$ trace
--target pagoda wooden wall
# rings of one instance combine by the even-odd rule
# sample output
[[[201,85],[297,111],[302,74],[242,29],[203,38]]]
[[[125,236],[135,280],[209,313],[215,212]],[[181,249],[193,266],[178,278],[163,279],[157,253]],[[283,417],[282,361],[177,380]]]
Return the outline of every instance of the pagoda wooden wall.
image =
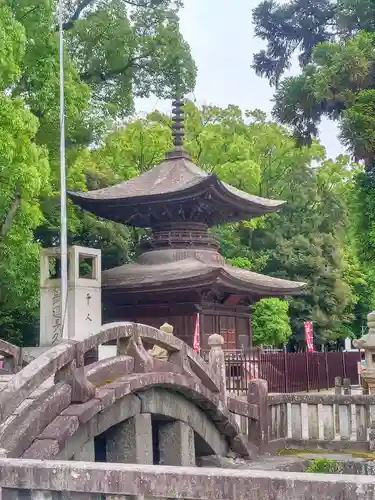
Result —
[[[215,302],[204,302],[200,303],[190,302],[178,302],[174,304],[164,303],[135,304],[119,307],[104,315],[104,322],[119,321],[132,321],[152,326],[158,329],[165,321],[174,327],[174,335],[192,347],[197,314],[198,310],[200,317],[200,347],[204,350],[208,350],[208,337],[212,334],[217,333],[223,335],[225,341],[224,349],[248,349],[251,345],[251,322],[248,306],[231,307]]]
[[[211,311],[207,313],[200,313],[200,335],[201,349],[206,350],[209,348],[208,343],[208,337],[214,333],[218,333],[224,337],[224,349],[245,349],[249,348],[251,344],[250,329],[250,320],[249,315],[245,316],[238,316],[223,314],[217,311]],[[190,315],[176,316],[170,315],[150,317],[137,317],[131,320],[158,328],[165,322],[171,324],[174,328],[174,335],[176,336],[192,347],[196,320],[196,313]]]

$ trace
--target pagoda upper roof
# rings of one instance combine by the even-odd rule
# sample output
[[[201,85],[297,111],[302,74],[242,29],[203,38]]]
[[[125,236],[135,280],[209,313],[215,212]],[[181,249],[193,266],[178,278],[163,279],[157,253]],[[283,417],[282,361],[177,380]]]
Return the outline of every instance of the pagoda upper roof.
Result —
[[[152,227],[165,221],[177,220],[184,206],[190,214],[192,209],[196,208],[196,221],[204,222],[209,226],[225,222],[247,220],[279,209],[284,203],[283,201],[267,199],[249,194],[219,180],[215,174],[205,172],[192,162],[191,158],[185,152],[177,152],[169,154],[163,162],[139,176],[116,185],[88,192],[68,192],[69,196],[75,204],[101,217],[118,222],[138,227]],[[181,220],[186,220],[184,214]]]

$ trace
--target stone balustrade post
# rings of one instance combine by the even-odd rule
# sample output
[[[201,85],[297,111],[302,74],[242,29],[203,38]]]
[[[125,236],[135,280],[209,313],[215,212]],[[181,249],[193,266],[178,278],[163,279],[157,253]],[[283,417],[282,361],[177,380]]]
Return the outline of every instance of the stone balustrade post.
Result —
[[[343,394],[346,395],[351,395],[351,380],[348,378],[344,378],[343,381]]]
[[[359,339],[353,341],[353,346],[359,349],[364,349],[365,353],[365,361],[366,365],[362,374],[363,386],[364,390],[367,387],[369,394],[375,394],[375,310],[367,315],[368,333]],[[369,434],[369,446],[370,452],[375,452],[375,421],[370,423],[371,428]]]
[[[5,356],[3,360],[3,368],[6,372],[11,373],[17,373],[18,369],[17,370],[17,365],[16,361],[14,357],[6,356]]]
[[[223,352],[224,337],[218,334],[212,334],[208,339],[208,344],[210,348],[209,357],[209,361],[208,363],[211,369],[217,376],[219,380],[220,388],[220,392],[226,406],[227,402],[226,373],[224,350]]]
[[[77,368],[76,360],[73,360],[56,372],[54,379],[55,383],[63,382],[69,385],[72,389],[72,403],[84,403],[95,397],[95,387],[87,380],[83,365]]]
[[[365,359],[366,365],[364,370],[362,374],[362,378],[368,387],[370,394],[375,394],[375,310],[367,315],[368,333],[359,339],[353,341],[353,346],[359,349],[364,349],[365,353]]]
[[[342,395],[343,383],[342,377],[338,376],[334,378],[334,385],[335,395]],[[339,433],[340,431],[340,425],[339,410],[339,406],[335,404],[335,423],[336,429]]]
[[[266,380],[257,379],[249,381],[248,392],[248,403],[251,404],[257,405],[258,409],[258,418],[257,420],[249,418],[248,425],[248,434],[249,442],[257,447],[260,454],[264,453],[267,449],[269,438],[269,425],[268,402],[268,385]]]
[[[334,382],[335,394],[337,395],[341,395],[342,393],[342,389],[343,383],[342,378],[338,376],[339,377],[335,377]]]

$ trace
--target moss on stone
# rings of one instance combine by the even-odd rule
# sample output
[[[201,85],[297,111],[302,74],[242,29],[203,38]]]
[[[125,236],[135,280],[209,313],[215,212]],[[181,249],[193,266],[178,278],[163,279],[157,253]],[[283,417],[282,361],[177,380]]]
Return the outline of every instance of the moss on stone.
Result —
[[[297,455],[305,454],[309,454],[320,455],[318,454],[326,455],[331,454],[335,455],[339,454],[348,455],[357,458],[362,458],[371,461],[375,461],[375,453],[368,452],[364,451],[363,452],[359,451],[344,450],[340,451],[324,450],[319,450],[297,449],[280,449],[277,454],[280,456]]]
[[[324,458],[320,458],[311,461],[308,467],[306,468],[305,472],[312,473],[318,473],[335,474],[342,473],[343,467],[339,462],[335,460],[331,460]]]
[[[356,458],[362,458],[370,461],[374,461],[375,459],[375,453],[365,452],[343,452],[346,453],[350,453],[350,455]]]
[[[316,450],[298,449],[280,449],[277,454],[281,456],[290,455],[310,454],[318,454],[324,450]],[[329,451],[324,451],[325,455],[327,453],[334,453]]]
[[[113,383],[116,380],[114,379],[112,380],[107,380],[102,383],[98,384],[95,384],[96,389],[97,388],[100,388],[106,385]]]

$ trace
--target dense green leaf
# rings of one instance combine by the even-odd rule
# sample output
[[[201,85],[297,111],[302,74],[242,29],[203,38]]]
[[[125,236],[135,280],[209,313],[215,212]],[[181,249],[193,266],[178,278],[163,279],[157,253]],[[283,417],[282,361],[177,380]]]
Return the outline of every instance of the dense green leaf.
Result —
[[[254,345],[266,347],[278,347],[286,343],[288,339],[292,334],[292,330],[289,322],[288,311],[289,306],[287,302],[272,298],[268,299],[262,299],[254,306],[252,314],[252,336]]]

